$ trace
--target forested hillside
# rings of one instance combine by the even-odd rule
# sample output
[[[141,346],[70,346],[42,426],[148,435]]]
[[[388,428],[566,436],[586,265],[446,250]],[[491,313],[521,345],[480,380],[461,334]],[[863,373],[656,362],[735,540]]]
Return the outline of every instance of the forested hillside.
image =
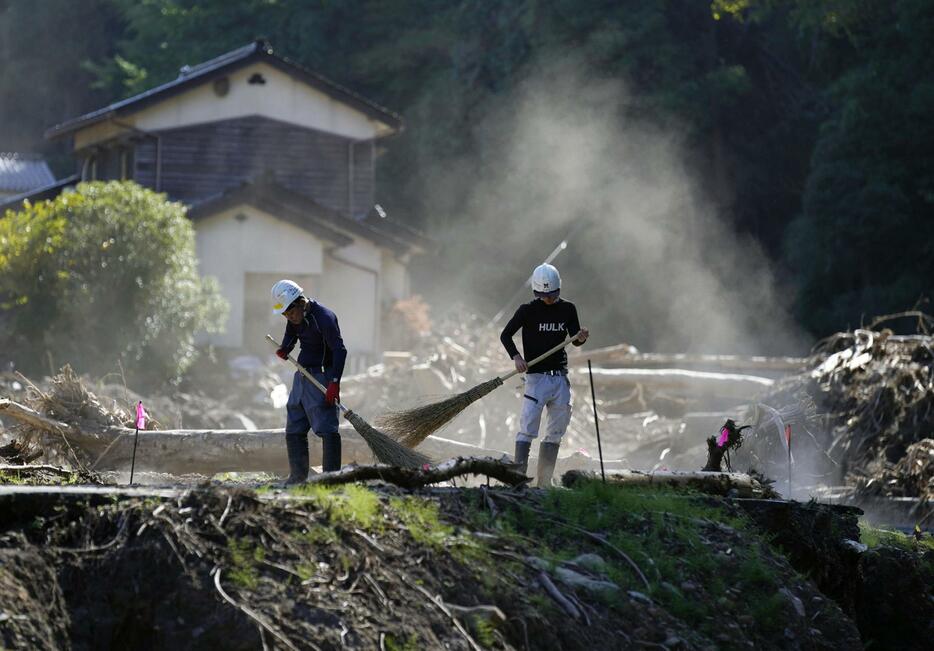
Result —
[[[71,171],[62,143],[44,142],[42,131],[55,123],[175,77],[181,65],[197,63],[262,36],[279,52],[401,113],[406,121],[406,132],[386,143],[378,171],[380,201],[393,217],[430,232],[442,245],[441,262],[431,263],[453,279],[425,290],[431,298],[466,298],[477,309],[496,312],[528,272],[570,231],[569,254],[556,260],[578,296],[588,296],[591,321],[645,347],[738,349],[739,334],[697,339],[695,331],[738,321],[737,332],[762,334],[748,339],[750,347],[791,348],[808,338],[776,335],[799,326],[811,336],[858,324],[863,317],[906,309],[932,294],[934,273],[934,53],[934,1],[792,0],[603,0],[198,0],[0,0],[0,149],[45,152],[61,176]],[[646,298],[657,286],[643,280],[663,268],[695,284],[665,278],[672,294]],[[681,324],[657,335],[647,323]],[[659,240],[656,257],[641,253]],[[596,340],[614,340],[595,328]]]

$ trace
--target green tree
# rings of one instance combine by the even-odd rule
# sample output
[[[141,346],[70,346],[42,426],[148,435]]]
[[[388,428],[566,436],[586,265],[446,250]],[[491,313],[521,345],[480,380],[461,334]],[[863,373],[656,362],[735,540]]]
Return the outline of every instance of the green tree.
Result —
[[[29,372],[48,369],[48,353],[56,364],[71,363],[78,371],[101,374],[115,370],[120,359],[132,382],[150,385],[176,380],[196,359],[195,332],[216,331],[227,310],[214,281],[198,277],[193,229],[183,206],[131,182],[81,183],[74,190],[51,200],[25,206],[20,212],[8,211],[0,220],[0,344],[18,366]]]
[[[43,137],[44,131],[54,125],[108,103],[113,97],[98,86],[93,71],[82,68],[82,62],[114,57],[118,37],[123,31],[123,22],[111,0],[0,0],[0,136],[0,151],[36,152],[45,155],[59,177],[74,173],[75,163],[64,142],[48,142]]]
[[[456,169],[462,178],[475,178],[489,163],[483,150],[497,110],[531,76],[576,60],[582,78],[623,81],[629,92],[592,108],[601,116],[658,127],[683,139],[689,167],[722,216],[793,272],[800,320],[818,335],[857,322],[860,316],[904,307],[931,291],[928,248],[931,187],[930,85],[932,0],[825,0],[710,0],[706,2],[615,0],[249,0],[48,0],[35,7],[25,0],[0,0],[0,96],[0,142],[16,142],[84,109],[92,93],[105,103],[175,78],[181,65],[198,63],[259,37],[268,38],[278,52],[403,114],[407,130],[389,142],[378,164],[378,198],[391,215],[435,234],[444,247],[441,272],[483,266],[469,263],[487,257],[492,263],[521,248],[533,261],[567,231],[566,226],[513,241],[463,233],[469,183],[450,188],[447,211],[432,198],[433,171]],[[474,307],[494,310],[511,291],[476,278],[469,284],[484,288]],[[588,256],[578,256],[568,269],[571,276],[597,276]],[[607,310],[606,330],[627,318]],[[638,323],[623,323],[626,329],[643,330]]]
[[[797,273],[799,288],[798,310],[801,321],[818,334],[842,327],[858,325],[864,317],[907,309],[923,298],[930,298],[934,287],[934,129],[930,117],[934,111],[934,56],[928,44],[934,39],[934,14],[930,0],[903,0],[892,3],[873,3],[870,10],[846,22],[845,36],[852,49],[851,63],[827,91],[835,111],[821,126],[803,199],[803,211],[789,229],[786,240],[786,259]]]

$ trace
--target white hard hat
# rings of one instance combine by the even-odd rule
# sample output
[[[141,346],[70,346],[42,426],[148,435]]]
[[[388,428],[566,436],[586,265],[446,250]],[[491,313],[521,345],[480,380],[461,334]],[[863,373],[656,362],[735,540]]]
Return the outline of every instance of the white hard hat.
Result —
[[[543,293],[550,293],[559,290],[561,286],[561,280],[558,270],[550,264],[544,263],[535,268],[532,274],[532,287],[533,291]]]
[[[302,295],[303,288],[293,281],[286,279],[276,281],[271,290],[273,302],[273,310],[274,314],[283,314],[293,301]]]

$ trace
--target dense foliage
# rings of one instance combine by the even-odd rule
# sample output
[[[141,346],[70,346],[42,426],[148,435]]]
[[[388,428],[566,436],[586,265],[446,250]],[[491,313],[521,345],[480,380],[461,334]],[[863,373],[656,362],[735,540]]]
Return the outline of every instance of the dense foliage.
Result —
[[[381,158],[379,198],[393,216],[426,229],[447,247],[440,269],[456,270],[463,262],[513,260],[516,270],[490,284],[483,276],[473,279],[479,304],[494,311],[522,279],[525,268],[541,259],[567,231],[567,225],[546,225],[523,238],[490,242],[483,232],[464,233],[465,207],[475,200],[466,186],[447,188],[441,205],[433,193],[435,169],[456,169],[462,178],[473,178],[490,166],[492,153],[482,147],[499,104],[516,93],[534,70],[552,70],[572,58],[576,74],[599,80],[623,80],[627,93],[607,94],[595,111],[623,125],[635,121],[678,134],[688,167],[721,219],[762,247],[788,284],[799,321],[816,335],[857,323],[865,316],[909,307],[932,291],[931,222],[934,131],[928,118],[934,108],[930,43],[934,41],[933,0],[834,0],[594,1],[555,0],[101,0],[81,4],[85,18],[75,15],[77,4],[59,0],[36,4],[23,0],[0,0],[0,95],[0,143],[38,142],[42,128],[88,109],[175,77],[180,65],[197,63],[262,35],[280,52],[404,114],[408,127]],[[580,253],[562,263],[572,277],[585,278],[601,294],[614,291]],[[624,330],[640,325],[624,314],[607,315]],[[580,242],[602,239],[584,229]],[[507,208],[495,219],[512,219]]]
[[[80,183],[74,192],[65,193],[53,200],[33,204],[18,212],[8,211],[0,220],[0,348],[25,372],[47,371],[50,364],[69,362],[80,372],[92,372],[99,376],[122,369],[133,383],[151,384],[179,376],[195,360],[194,333],[223,322],[225,305],[214,282],[202,280],[197,272],[193,229],[183,207],[131,182]]]

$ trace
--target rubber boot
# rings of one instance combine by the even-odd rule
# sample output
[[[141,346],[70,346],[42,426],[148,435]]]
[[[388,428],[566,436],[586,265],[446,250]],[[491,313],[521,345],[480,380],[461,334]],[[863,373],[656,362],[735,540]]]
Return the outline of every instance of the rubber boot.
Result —
[[[537,486],[540,488],[546,488],[552,486],[552,479],[560,445],[559,443],[552,443],[544,442],[540,444],[539,451],[537,473]]]
[[[309,455],[307,433],[287,433],[286,437],[287,451],[290,470],[290,474],[285,483],[287,485],[292,485],[306,482],[309,471]]]
[[[324,434],[322,437],[322,468],[323,472],[330,472],[340,470],[341,466],[341,438],[338,432]]]
[[[515,449],[514,463],[519,466],[518,470],[523,474],[526,474],[528,469],[528,459],[532,442],[526,441],[522,441],[516,440]]]

